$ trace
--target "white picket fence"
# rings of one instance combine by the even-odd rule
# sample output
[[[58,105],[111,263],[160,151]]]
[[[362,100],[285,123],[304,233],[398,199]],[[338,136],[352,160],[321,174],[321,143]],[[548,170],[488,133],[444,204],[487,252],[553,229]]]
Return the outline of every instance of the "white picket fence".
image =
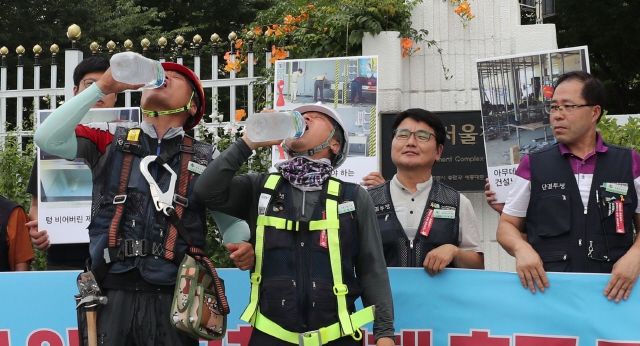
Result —
[[[7,66],[6,57],[8,53],[7,49],[0,50],[2,57],[0,65],[0,139],[1,145],[8,134],[18,137],[19,142],[33,136],[33,130],[25,130],[23,126],[25,122],[24,115],[32,106],[34,116],[38,112],[40,104],[39,99],[48,98],[50,109],[55,109],[59,102],[73,97],[73,71],[75,67],[83,58],[83,53],[76,49],[64,50],[64,85],[58,85],[58,58],[57,54],[52,54],[51,62],[48,67],[50,71],[50,85],[46,87],[41,86],[41,75],[43,67],[40,63],[39,55],[35,56],[33,70],[33,89],[24,89],[24,82],[25,68],[22,63],[24,48],[22,48],[17,65],[12,67]],[[254,84],[259,78],[254,75],[254,64],[247,63],[247,77],[236,77],[236,71],[228,72],[228,78],[220,78],[219,70],[225,66],[220,63],[226,64],[225,60],[219,61],[217,46],[211,49],[210,59],[200,54],[200,49],[194,50],[192,58],[193,66],[186,65],[200,77],[203,87],[211,90],[212,97],[206,100],[206,113],[202,123],[206,127],[218,127],[223,125],[218,119],[219,110],[221,106],[217,103],[219,91],[224,88],[230,88],[229,112],[231,124],[235,122],[236,100],[237,88],[247,88],[246,112],[249,117],[254,113]],[[7,90],[8,74],[9,68],[15,68],[16,88],[12,90]],[[125,107],[132,107],[132,94],[141,90],[124,91]],[[211,63],[211,76],[201,76],[201,63]],[[17,130],[8,132],[7,120],[9,116],[15,125]],[[185,58],[179,53],[174,56],[175,62],[183,64]],[[266,68],[272,68],[272,64],[268,61],[271,57],[271,52],[266,52]],[[254,52],[248,51],[247,56],[249,62],[254,61]],[[267,86],[265,91],[268,100],[271,93],[271,87]],[[8,101],[14,99],[16,107],[8,107]],[[230,53],[230,61],[235,62],[236,56]],[[196,127],[195,137],[199,138],[201,134]],[[155,59],[166,61],[162,54]],[[15,111],[15,117],[9,113]]]

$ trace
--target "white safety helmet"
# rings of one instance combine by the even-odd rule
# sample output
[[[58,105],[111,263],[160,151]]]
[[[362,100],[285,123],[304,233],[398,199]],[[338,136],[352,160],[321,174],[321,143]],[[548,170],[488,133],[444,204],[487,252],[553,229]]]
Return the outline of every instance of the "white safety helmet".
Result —
[[[311,105],[306,105],[293,109],[302,114],[309,112],[317,112],[328,116],[332,121],[336,129],[342,132],[343,138],[339,151],[334,156],[332,160],[332,164],[334,168],[338,167],[346,160],[349,147],[349,137],[342,119],[335,109],[326,106],[319,103]],[[312,151],[318,150],[318,147],[311,150]]]

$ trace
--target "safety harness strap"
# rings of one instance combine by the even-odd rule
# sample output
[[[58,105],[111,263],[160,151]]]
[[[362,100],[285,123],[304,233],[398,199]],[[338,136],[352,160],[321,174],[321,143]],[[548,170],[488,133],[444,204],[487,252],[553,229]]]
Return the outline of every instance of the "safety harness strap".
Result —
[[[329,254],[334,285],[333,292],[336,296],[338,305],[337,309],[339,321],[344,335],[350,335],[354,333],[349,316],[346,298],[348,291],[347,285],[344,284],[342,274],[342,264],[340,250],[339,227],[327,228],[327,235]],[[340,191],[340,184],[337,180],[329,179],[326,194],[335,198],[326,198],[326,220],[338,221],[338,203],[337,199]]]
[[[118,193],[114,198],[113,203],[116,204],[115,213],[110,225],[109,232],[109,248],[113,248],[120,245],[120,224],[122,219],[127,188],[129,182],[131,170],[131,165],[134,158],[134,154],[130,152],[126,152],[123,162],[120,179],[120,183]],[[128,131],[126,139],[127,143],[135,147],[140,147],[139,142],[139,138],[142,132],[142,128],[132,128]]]
[[[329,179],[324,192],[326,219],[304,223],[266,215],[267,207],[281,180],[280,174],[274,174],[267,177],[260,199],[256,224],[255,269],[251,276],[251,292],[249,304],[240,319],[250,323],[260,330],[270,335],[289,342],[306,346],[313,345],[320,345],[346,335],[352,335],[355,339],[360,325],[353,327],[357,324],[349,313],[346,297],[348,290],[347,286],[343,282],[339,232],[340,224],[338,217],[338,200],[340,193],[340,181],[335,179]],[[272,227],[294,231],[307,230],[311,231],[326,230],[327,234],[329,254],[334,285],[333,292],[336,296],[339,321],[328,327],[322,328],[318,331],[300,334],[287,331],[265,317],[259,311],[258,305],[259,299],[259,287],[262,280],[262,265],[264,246],[264,227]],[[364,323],[372,322],[372,318]]]
[[[256,229],[254,255],[255,253],[255,263],[254,270],[250,277],[251,285],[250,302],[240,318],[244,321],[253,324],[257,311],[259,296],[259,288],[262,278],[261,274],[263,262],[264,237],[265,217],[266,208],[258,207],[259,213]],[[278,174],[272,174],[266,179],[264,186],[264,190],[274,192],[278,186],[281,176]],[[262,204],[268,205],[269,200]],[[263,193],[260,197],[267,195]]]
[[[255,320],[254,327],[259,330],[278,339],[294,344],[306,346],[319,346],[333,341],[350,334],[343,334],[343,328],[339,321],[329,326],[321,328],[317,330],[303,333],[298,333],[289,331],[283,328],[263,315],[258,311]],[[350,315],[351,324],[349,328],[354,330],[354,338],[359,341],[362,336],[360,329],[361,327],[373,321],[375,316],[375,306],[369,306]]]
[[[178,183],[175,196],[179,196],[185,200],[181,203],[174,203],[174,210],[169,216],[171,220],[171,226],[164,243],[165,253],[165,258],[171,261],[175,260],[175,255],[178,236],[178,230],[176,227],[177,222],[184,228],[181,220],[184,209],[184,205],[188,203],[186,197],[188,182],[189,173],[188,172],[188,164],[191,160],[192,152],[187,151],[183,151],[181,159],[181,168],[179,172]],[[191,248],[193,244],[191,238],[185,228],[185,234],[181,234],[181,235]],[[191,147],[193,142],[192,137],[184,136],[184,142],[185,146]],[[162,159],[168,161],[168,157],[166,158],[161,155]],[[176,199],[174,196],[174,202]]]
[[[339,228],[339,220],[335,219],[327,220],[318,220],[307,222],[309,223],[298,221],[293,221],[278,217],[263,215],[259,215],[258,218],[257,223],[267,227],[274,227],[278,229],[284,229],[292,231],[298,231],[302,230],[317,231],[332,228],[336,229]]]

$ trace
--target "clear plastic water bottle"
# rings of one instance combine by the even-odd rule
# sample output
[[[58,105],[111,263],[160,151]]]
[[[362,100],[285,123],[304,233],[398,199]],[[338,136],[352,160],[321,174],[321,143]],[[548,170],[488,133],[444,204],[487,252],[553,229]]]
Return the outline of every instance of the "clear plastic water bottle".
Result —
[[[160,86],[164,83],[165,76],[165,72],[160,62],[155,60],[149,59],[139,54],[132,52],[124,52],[113,55],[110,61],[111,70],[114,80],[129,84],[145,84],[144,88],[156,88]]]
[[[259,142],[300,137],[304,133],[306,126],[305,120],[299,112],[295,111],[284,111],[286,112],[258,113],[249,116],[246,122],[246,132],[249,139],[254,142]]]

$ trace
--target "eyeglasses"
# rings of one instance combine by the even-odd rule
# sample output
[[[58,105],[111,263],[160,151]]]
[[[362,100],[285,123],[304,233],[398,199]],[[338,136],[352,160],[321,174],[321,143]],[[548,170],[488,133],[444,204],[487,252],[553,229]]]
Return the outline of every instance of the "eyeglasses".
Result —
[[[545,109],[547,113],[553,114],[562,111],[566,114],[570,114],[574,112],[577,108],[586,107],[591,107],[596,105],[588,104],[583,104],[579,105],[573,104],[574,105],[568,104],[570,105],[545,105]]]
[[[79,81],[86,87],[84,88],[89,88],[90,86],[96,82],[96,80],[91,78],[90,78]]]
[[[434,134],[424,130],[419,130],[415,132],[410,131],[406,129],[397,129],[393,131],[394,138],[403,141],[407,140],[411,137],[412,133],[418,142],[428,142]]]

